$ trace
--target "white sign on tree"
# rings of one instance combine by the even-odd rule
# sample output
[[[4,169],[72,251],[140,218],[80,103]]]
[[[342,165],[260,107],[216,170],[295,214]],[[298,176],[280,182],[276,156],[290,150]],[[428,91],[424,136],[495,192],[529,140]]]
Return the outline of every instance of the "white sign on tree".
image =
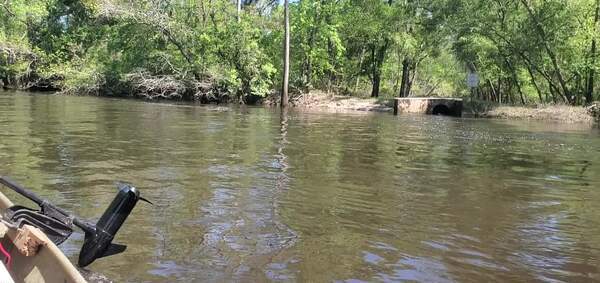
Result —
[[[469,72],[467,76],[467,84],[469,88],[474,88],[478,87],[479,83],[479,77],[477,73],[475,73]]]

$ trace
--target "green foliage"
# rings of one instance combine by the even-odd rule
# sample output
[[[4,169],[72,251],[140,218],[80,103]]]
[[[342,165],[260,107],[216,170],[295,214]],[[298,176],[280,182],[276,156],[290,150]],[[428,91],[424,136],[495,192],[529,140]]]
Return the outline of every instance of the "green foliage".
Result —
[[[550,0],[552,1],[507,0],[490,2],[481,0],[454,0],[449,2],[446,8],[453,11],[449,21],[458,36],[454,46],[458,60],[475,65],[484,81],[489,83],[482,89],[489,94],[504,93],[506,101],[515,102],[515,96],[522,93],[524,102],[536,100],[542,103],[552,101],[556,102],[583,103],[582,98],[587,90],[583,86],[590,78],[590,70],[597,68],[598,60],[594,63],[590,49],[592,39],[598,35],[598,23],[594,23],[594,13],[599,2],[588,0],[568,1]],[[498,82],[494,88],[491,81]]]
[[[378,95],[379,88],[384,96],[398,96],[404,84],[410,95],[435,95],[444,96],[471,95],[465,83],[467,69],[474,68],[480,76],[479,99],[507,102],[555,102],[584,103],[589,81],[597,78],[600,62],[591,47],[593,40],[598,40],[599,30],[595,14],[598,0],[503,0],[490,2],[483,0],[425,0],[421,1],[373,0],[303,0],[291,2],[291,86],[299,90],[324,89],[340,92]],[[4,84],[20,84],[24,87],[33,86],[42,78],[53,78],[54,85],[67,92],[104,94],[116,86],[125,87],[130,83],[127,78],[162,78],[154,82],[169,81],[184,82],[192,96],[177,95],[172,97],[195,97],[199,85],[213,84],[217,92],[246,102],[251,97],[263,97],[278,90],[281,84],[283,21],[281,8],[277,1],[246,1],[238,18],[235,1],[224,0],[160,1],[92,0],[14,0],[0,3],[0,78]],[[216,91],[204,91],[209,96]]]
[[[276,72],[270,59],[264,52],[259,43],[263,34],[262,30],[254,25],[248,20],[240,23],[234,22],[228,23],[232,28],[217,31],[218,45],[218,53],[224,60],[225,65],[222,66],[226,74],[225,81],[232,92],[237,94],[241,98],[249,94],[263,97],[268,94],[273,84],[273,77]]]
[[[328,78],[340,73],[342,66],[338,63],[343,59],[343,55],[346,51],[344,43],[341,37],[340,29],[342,24],[341,11],[342,6],[336,1],[327,0],[325,1],[301,1],[293,8],[291,13],[293,14],[291,26],[293,37],[292,45],[296,54],[293,72],[296,78],[295,82],[299,87],[306,88],[317,86],[324,86]]]

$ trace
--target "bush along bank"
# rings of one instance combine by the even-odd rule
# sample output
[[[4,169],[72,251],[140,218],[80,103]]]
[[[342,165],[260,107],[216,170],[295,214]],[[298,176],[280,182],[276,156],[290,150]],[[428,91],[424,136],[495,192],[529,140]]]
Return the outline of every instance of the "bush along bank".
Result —
[[[39,56],[33,52],[25,48],[16,47],[0,44],[0,87],[4,88],[19,89],[23,89],[35,91],[53,91],[58,90],[54,83],[61,80],[61,77],[57,75],[43,76],[38,70],[38,66],[41,62]]]
[[[57,67],[49,65],[38,55],[30,50],[0,45],[0,87],[6,89],[13,89],[33,91],[51,91],[71,95],[91,95],[121,97],[132,97],[153,100],[172,100],[193,101],[203,103],[223,103],[234,102],[254,104],[261,101],[262,96],[252,95],[242,95],[224,81],[204,74],[200,79],[186,77],[170,74],[153,74],[148,71],[141,69],[122,75],[107,72],[101,73],[84,66]]]

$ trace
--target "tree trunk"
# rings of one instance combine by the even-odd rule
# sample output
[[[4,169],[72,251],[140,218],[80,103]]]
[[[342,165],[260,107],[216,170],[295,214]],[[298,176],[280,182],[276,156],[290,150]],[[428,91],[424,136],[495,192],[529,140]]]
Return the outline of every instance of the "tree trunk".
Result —
[[[313,40],[314,36],[312,34],[309,40],[309,49],[307,53],[309,55],[306,57],[305,74],[305,79],[304,77],[305,83],[304,81],[306,88],[310,88],[311,83],[312,79],[312,59],[310,54],[312,54],[313,44]]]
[[[281,96],[281,108],[287,108],[289,101],[288,92],[289,76],[290,42],[289,14],[289,0],[284,0],[284,27],[285,31],[284,46],[284,55],[283,62],[284,60],[283,80],[283,84]]]
[[[307,54],[304,64],[303,73],[301,78],[304,80],[304,84],[308,91],[311,85],[312,79],[312,60],[311,55],[313,51],[315,39],[316,34],[319,32],[318,28],[320,24],[320,14],[317,14],[315,22],[311,27],[309,34],[308,43],[308,50],[303,53]]]
[[[509,68],[511,72],[512,79],[517,89],[517,91],[519,94],[520,100],[523,106],[524,104],[525,106],[525,101],[520,82],[519,82],[515,67],[509,59],[505,59],[506,63]],[[514,104],[514,99],[513,102]]]
[[[529,0],[521,0],[527,11],[532,20],[534,21],[534,25],[543,42],[543,46],[551,60],[553,66],[558,79],[559,83],[564,95],[569,103],[573,101],[569,90],[560,68],[558,64],[558,60],[556,55],[550,47],[548,43],[546,34],[542,24],[540,23],[528,1]]]
[[[407,97],[409,93],[409,88],[408,90],[409,85],[410,71],[410,59],[407,57],[405,57],[402,63],[403,66],[402,77],[401,85],[400,90],[399,97]]]
[[[242,0],[237,0],[237,21],[240,22],[241,20],[241,14]]]
[[[526,65],[530,68],[534,69],[541,75],[545,78],[548,84],[552,98],[554,103],[557,103],[557,96],[561,98],[562,100],[566,102],[568,101],[566,97],[559,91],[557,86],[553,83],[552,78],[542,70],[536,67],[523,52],[520,52],[521,57],[525,60]],[[548,99],[545,100],[548,101]]]
[[[371,97],[377,97],[379,96],[381,80],[381,71],[387,50],[389,44],[390,38],[385,37],[384,42],[376,51],[374,45],[372,48],[372,60],[373,58],[372,67],[372,88]],[[388,5],[392,5],[393,0],[388,0]]]
[[[375,55],[375,52],[372,52],[374,58],[372,73],[372,79],[373,85],[372,90],[371,97],[379,97],[381,78],[381,70],[383,63],[385,59],[385,55],[389,44],[389,40],[387,37],[384,41],[383,45],[380,46]]]
[[[500,104],[502,104],[502,85],[501,78],[498,78],[497,84],[498,98],[497,102]]]
[[[359,62],[359,70],[356,78],[356,82],[354,88],[354,92],[356,92],[358,88],[360,81],[360,74],[362,73],[362,69],[364,57],[366,51],[364,47],[365,46],[363,46],[360,57]]]
[[[548,87],[550,92],[552,96],[553,102],[555,105],[558,102],[557,97],[558,95],[557,94],[558,90],[556,86],[554,86],[550,80],[547,80],[548,84]],[[561,95],[560,97],[562,97]]]
[[[205,27],[206,19],[207,18],[206,11],[204,4],[204,1],[200,1],[200,6],[202,17],[202,26]]]
[[[595,69],[595,65],[596,59],[595,61],[596,53],[596,41],[595,38],[592,42],[591,57],[592,55],[591,63],[592,67],[590,68],[587,81],[586,94],[586,104],[588,104],[592,103],[594,99],[593,97],[594,89]]]
[[[401,64],[397,64],[397,69],[395,74],[394,72],[394,81],[393,92],[399,94],[400,92],[399,88],[400,88],[401,83],[402,79],[402,66]],[[402,57],[401,50],[402,49],[397,48],[396,53],[398,60]]]
[[[585,76],[586,78],[585,80],[583,79],[581,73],[577,72],[573,79],[575,81],[574,85],[576,95],[573,102],[571,103],[578,105],[582,104],[585,99],[584,94],[585,96],[585,89],[587,86],[587,75]]]
[[[514,98],[513,89],[513,85],[510,78],[505,78],[505,83],[507,87],[506,96],[506,102],[511,105],[514,105]]]
[[[496,92],[492,82],[489,78],[487,81],[488,81],[489,86],[491,90],[490,101],[496,101],[497,97],[497,93]]]
[[[593,102],[594,84],[595,74],[596,52],[596,38],[593,38],[591,48],[591,66],[588,74],[586,90],[586,104],[589,104]],[[600,0],[596,0],[596,7],[594,23],[594,30],[596,30],[599,21],[600,11]]]
[[[335,70],[337,64],[335,56],[335,52],[333,43],[330,38],[329,40],[328,38],[328,52],[330,65],[331,65],[333,70]],[[331,70],[327,70],[328,82],[328,94],[331,90],[331,87],[335,79],[335,72]]]
[[[527,69],[531,79],[531,82],[536,90],[536,93],[537,91],[539,97],[540,103],[544,104],[542,93],[538,85],[533,72],[530,65],[526,64]]]
[[[520,51],[518,53],[525,62],[525,64],[531,77],[532,82],[534,85],[538,93],[541,103],[543,101],[541,91],[535,79],[534,72],[535,70],[547,80],[549,86],[553,85],[551,78],[544,73],[543,71],[536,67],[526,55],[524,52]],[[554,103],[556,103],[556,94],[553,92],[551,93]],[[546,94],[546,101],[549,101],[548,96],[548,91]],[[566,102],[566,98],[562,96],[560,97],[563,98]]]
[[[409,77],[408,86],[406,90],[406,95],[407,97],[410,96],[412,90],[412,86],[417,74],[417,62],[412,60],[411,61],[412,64],[410,65],[409,72],[411,72]]]
[[[372,84],[372,88],[371,97],[378,97],[379,95],[380,87],[381,77],[379,72],[375,72],[377,73],[373,74]]]

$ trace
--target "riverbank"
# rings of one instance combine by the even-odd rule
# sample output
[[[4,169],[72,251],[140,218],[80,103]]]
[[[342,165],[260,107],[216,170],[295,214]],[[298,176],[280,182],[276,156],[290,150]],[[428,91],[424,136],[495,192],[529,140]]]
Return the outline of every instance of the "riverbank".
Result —
[[[333,112],[362,111],[369,112],[393,112],[393,102],[391,99],[379,98],[367,98],[348,96],[329,94],[322,92],[312,92],[312,93],[295,96],[292,100],[292,104],[295,108],[302,109],[312,109]],[[273,105],[272,100],[266,99],[265,104]]]
[[[535,120],[557,121],[571,123],[590,123],[594,122],[593,116],[588,113],[587,109],[583,107],[578,107],[562,105],[547,105],[534,108],[529,107],[507,106],[500,106],[484,113],[479,114],[477,117],[487,118],[508,119]]]
[[[518,106],[489,104],[478,102],[465,102],[465,115],[480,118],[510,119],[513,120],[538,120],[559,122],[566,123],[587,123],[591,124],[600,119],[600,103],[597,102],[588,107],[564,105],[546,105]]]
[[[600,102],[595,103],[588,107],[561,105],[508,106],[475,101],[465,101],[465,106],[463,114],[465,117],[522,120],[530,120],[549,121],[565,123],[584,123],[591,124],[600,121]],[[296,109],[304,111],[347,112],[380,112],[389,113],[393,112],[393,99],[382,98],[359,97],[330,94],[324,92],[316,91],[308,94],[296,95],[291,98],[291,105]],[[144,100],[184,101],[206,103],[208,101],[177,99],[173,97],[166,98],[162,97],[151,99],[145,96],[132,95],[120,97]],[[256,104],[273,107],[279,103],[279,95],[274,94],[263,99],[257,99]],[[111,95],[98,95],[105,97],[116,97]]]
[[[501,105],[486,103],[475,101],[465,101],[465,105],[464,116],[469,117],[520,120],[533,120],[550,121],[568,123],[587,123],[591,124],[600,119],[600,102],[595,103],[591,106],[586,107],[563,105],[549,105],[517,106]],[[319,92],[314,93],[299,95],[292,99],[292,105],[299,109],[309,109],[332,112],[362,111],[371,112],[393,112],[393,99],[379,98],[366,98],[336,95]],[[278,95],[265,99],[264,104],[271,105],[277,104]]]

